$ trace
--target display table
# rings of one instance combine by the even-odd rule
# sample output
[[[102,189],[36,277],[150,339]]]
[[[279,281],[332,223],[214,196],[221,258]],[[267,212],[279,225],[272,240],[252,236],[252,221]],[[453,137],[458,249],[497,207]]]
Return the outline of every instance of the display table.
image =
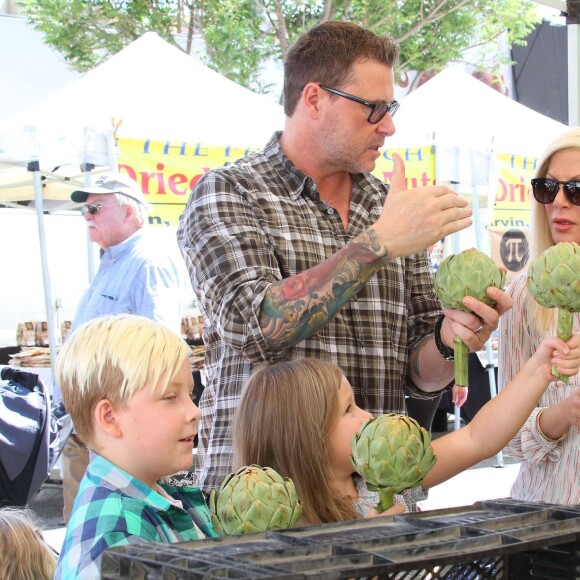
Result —
[[[173,544],[141,543],[108,549],[103,553],[101,575],[104,580],[124,578],[241,578],[253,579],[362,578],[501,578],[577,578],[580,564],[580,508],[501,499],[476,503],[472,506],[403,515],[361,519],[345,522]]]

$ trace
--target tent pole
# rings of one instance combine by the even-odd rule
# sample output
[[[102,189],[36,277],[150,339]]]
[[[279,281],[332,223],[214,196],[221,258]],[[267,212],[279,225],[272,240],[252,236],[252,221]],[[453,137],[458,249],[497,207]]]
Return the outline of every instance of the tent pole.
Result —
[[[493,151],[493,140],[491,150],[486,154],[484,163],[482,157],[476,151],[470,150],[472,189],[472,202],[476,245],[476,249],[483,252],[481,214],[479,202],[478,185],[482,184],[482,176],[488,188],[492,186],[492,181],[491,176],[494,176],[493,163],[494,158]],[[487,340],[485,347],[487,359],[485,367],[488,375],[490,398],[497,396],[497,389],[495,377],[495,367],[491,345],[491,341]],[[504,467],[502,450],[500,450],[496,455],[497,462],[496,467]]]
[[[27,170],[33,173],[34,186],[39,236],[44,288],[45,306],[47,321],[48,337],[52,375],[54,376],[56,359],[56,335],[55,331],[51,284],[48,269],[48,260],[47,256],[43,214],[43,202],[41,178],[39,165],[38,161],[28,163]]]
[[[580,60],[579,56],[580,46],[580,15],[576,15],[574,23],[568,23],[567,28],[568,50],[568,122],[569,126],[578,126],[580,123]]]
[[[93,247],[92,242],[89,235],[88,228],[86,233],[87,247],[88,271],[89,285],[93,281],[95,274],[95,265]],[[84,186],[87,187],[91,187],[91,171],[95,168],[94,164],[88,163],[82,163],[81,166],[81,171],[83,172]]]
[[[479,251],[482,251],[481,232],[480,211],[477,190],[477,185],[472,185],[472,201],[476,242],[476,246]],[[486,368],[488,375],[490,395],[490,399],[497,395],[497,388],[495,378],[495,366],[493,360],[493,354],[490,339],[485,344],[486,348],[487,360]],[[496,467],[502,467],[504,466],[502,450],[500,450],[496,455],[497,463]]]

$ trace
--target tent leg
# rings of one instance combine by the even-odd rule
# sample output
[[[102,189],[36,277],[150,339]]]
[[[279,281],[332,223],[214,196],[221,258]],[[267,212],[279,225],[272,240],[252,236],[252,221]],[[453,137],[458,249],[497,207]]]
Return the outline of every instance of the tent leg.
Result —
[[[92,242],[87,228],[86,236],[87,240],[88,273],[88,279],[90,285],[95,277],[95,263]],[[91,171],[95,168],[94,164],[88,163],[82,163],[81,166],[81,170],[83,173],[84,187],[91,187]]]
[[[580,122],[580,103],[578,97],[580,86],[580,59],[578,53],[580,49],[580,25],[577,20],[575,23],[568,23],[567,28],[568,56],[568,109],[569,107],[568,122],[568,126],[577,126]]]
[[[52,292],[50,278],[48,270],[48,263],[43,215],[43,200],[40,170],[38,161],[29,163],[27,168],[33,175],[38,226],[44,289],[45,304],[51,365],[51,369],[54,377],[56,358],[56,339],[54,313],[52,298]]]
[[[472,188],[472,193],[474,217],[474,224],[475,228],[477,249],[481,251],[482,242],[481,241],[481,232],[480,211],[477,192],[477,186],[473,185]],[[490,339],[488,340],[485,346],[486,346],[487,359],[488,363],[486,367],[488,374],[490,394],[490,398],[497,396],[497,391],[495,379],[493,356]],[[496,467],[504,467],[502,450],[500,450],[496,455],[497,463]]]

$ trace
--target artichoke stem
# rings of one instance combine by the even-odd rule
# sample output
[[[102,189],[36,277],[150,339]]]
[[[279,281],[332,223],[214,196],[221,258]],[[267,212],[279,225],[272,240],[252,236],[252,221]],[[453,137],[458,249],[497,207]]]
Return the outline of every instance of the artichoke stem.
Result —
[[[558,308],[557,333],[557,337],[567,342],[571,338],[572,334],[573,316],[571,312],[563,308]],[[556,365],[553,365],[551,370],[552,374],[560,380],[567,383],[568,381],[568,377],[559,373],[558,373]]]
[[[468,379],[468,353],[469,351],[467,345],[456,336],[454,339],[454,354],[455,376],[455,384],[462,387],[468,387],[469,384]]]
[[[379,491],[379,503],[377,507],[378,512],[381,513],[391,508],[394,504],[394,491]]]

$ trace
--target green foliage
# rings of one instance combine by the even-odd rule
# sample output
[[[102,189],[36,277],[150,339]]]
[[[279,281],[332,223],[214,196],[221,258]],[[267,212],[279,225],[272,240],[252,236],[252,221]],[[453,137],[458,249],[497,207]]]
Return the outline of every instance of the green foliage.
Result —
[[[47,43],[61,53],[65,60],[80,72],[89,70],[126,46],[148,31],[154,31],[167,41],[175,45],[172,33],[177,14],[175,2],[159,0],[106,1],[98,0],[20,0],[19,5],[32,23],[44,34]]]
[[[465,60],[465,50],[472,47],[481,48],[476,54],[470,54],[471,64],[494,69],[502,60],[499,39],[504,32],[509,44],[520,43],[531,31],[536,21],[534,3],[530,0],[370,0],[131,0],[120,2],[101,0],[21,0],[24,12],[45,35],[47,42],[62,53],[67,61],[80,71],[89,69],[131,42],[148,30],[152,30],[174,45],[173,34],[182,23],[191,23],[189,35],[200,34],[205,43],[209,66],[239,83],[259,91],[267,90],[259,81],[260,70],[268,59],[282,61],[288,49],[301,32],[328,19],[350,20],[365,26],[380,34],[389,34],[400,43],[401,56],[397,71],[399,76],[411,70],[438,71],[451,61]]]

